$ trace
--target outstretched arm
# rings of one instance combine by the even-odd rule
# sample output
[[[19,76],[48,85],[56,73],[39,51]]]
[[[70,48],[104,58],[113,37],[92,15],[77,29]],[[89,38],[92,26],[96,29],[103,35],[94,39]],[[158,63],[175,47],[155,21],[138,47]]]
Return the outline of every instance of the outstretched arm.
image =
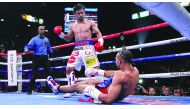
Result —
[[[104,77],[113,77],[115,73],[119,72],[115,70],[108,70],[104,72]]]
[[[67,35],[62,32],[62,27],[60,26],[56,26],[54,29],[55,35],[56,33],[59,37],[59,38],[63,39],[68,42],[70,42],[72,39],[74,35],[72,28],[72,25],[71,25],[67,34]]]
[[[113,77],[115,73],[119,72],[117,71],[119,70],[115,71],[117,70],[106,70],[91,68],[86,68],[85,73],[85,74],[87,77],[96,76],[100,76],[109,77]]]

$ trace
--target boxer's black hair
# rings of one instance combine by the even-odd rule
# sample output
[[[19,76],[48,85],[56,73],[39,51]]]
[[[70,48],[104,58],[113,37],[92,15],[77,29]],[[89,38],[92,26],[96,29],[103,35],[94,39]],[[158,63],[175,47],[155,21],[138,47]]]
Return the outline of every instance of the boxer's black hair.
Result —
[[[121,57],[128,63],[129,63],[133,64],[132,59],[133,59],[133,55],[131,51],[128,50],[123,48],[120,52],[118,52]]]
[[[82,9],[85,10],[85,6],[81,4],[76,4],[75,6],[74,4],[73,11],[74,13],[78,10]]]

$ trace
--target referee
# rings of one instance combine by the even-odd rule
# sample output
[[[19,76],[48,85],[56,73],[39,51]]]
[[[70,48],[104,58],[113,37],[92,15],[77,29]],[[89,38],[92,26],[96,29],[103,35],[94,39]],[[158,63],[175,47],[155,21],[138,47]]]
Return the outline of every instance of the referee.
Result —
[[[50,64],[49,60],[49,56],[48,55],[53,53],[53,50],[51,48],[50,42],[48,38],[44,36],[45,28],[44,26],[39,26],[38,29],[38,35],[32,38],[29,42],[24,48],[24,53],[27,54],[31,49],[33,52],[32,69],[32,78],[30,80],[27,94],[30,95],[32,94],[32,90],[34,90],[35,82],[36,79],[38,74],[38,69],[41,65],[44,69],[44,72],[47,73],[47,76],[51,75]]]

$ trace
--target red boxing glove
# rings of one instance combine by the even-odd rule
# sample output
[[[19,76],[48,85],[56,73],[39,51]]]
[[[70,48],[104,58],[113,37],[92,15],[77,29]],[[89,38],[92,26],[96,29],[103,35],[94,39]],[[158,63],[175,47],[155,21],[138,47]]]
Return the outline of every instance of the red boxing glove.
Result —
[[[104,46],[99,42],[97,42],[94,46],[95,50],[98,52],[100,52],[104,50]]]
[[[54,31],[54,32],[56,35],[60,35],[62,32],[62,27],[60,26],[55,26]]]

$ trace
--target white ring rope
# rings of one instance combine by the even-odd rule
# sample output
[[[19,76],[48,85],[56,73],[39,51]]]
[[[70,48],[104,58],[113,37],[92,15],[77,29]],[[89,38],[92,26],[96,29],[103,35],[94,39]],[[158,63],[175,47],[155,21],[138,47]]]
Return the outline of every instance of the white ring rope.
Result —
[[[168,78],[179,77],[190,76],[190,71],[186,71],[188,72],[177,72],[163,73],[149,74],[141,74],[140,73],[139,78],[143,78],[141,79],[146,78]],[[65,78],[57,78],[54,80],[59,81],[67,81],[67,79]],[[22,80],[17,80],[17,82],[29,82],[29,79],[24,79]],[[46,82],[46,79],[36,79],[36,82]],[[89,79],[87,77],[85,78],[78,78],[78,80],[84,80]],[[0,82],[8,82],[8,80],[0,80]]]
[[[177,38],[166,40],[154,42],[142,44],[130,46],[127,46],[126,49],[130,49],[128,50],[135,49],[144,48],[157,46],[169,44],[176,43],[180,42],[189,41],[187,38],[183,37],[179,38]],[[97,55],[101,54],[105,54],[109,53],[116,52],[120,51],[122,48],[121,46],[121,48],[117,48],[113,50],[105,50],[102,52],[101,53],[97,52]],[[67,59],[71,56],[64,56],[62,57],[50,58],[50,61],[54,61]],[[18,65],[20,64],[27,65],[25,64],[30,64],[33,62],[31,61],[26,61],[28,62],[17,63]],[[8,64],[4,62],[0,62],[0,65],[6,65]]]
[[[190,71],[186,72],[176,72],[164,73],[150,74],[141,74],[140,73],[139,78],[166,78],[179,77],[186,76],[190,76]]]
[[[31,80],[29,79],[24,79],[20,80],[17,80],[17,82],[29,82]],[[65,78],[57,78],[54,80],[59,81],[67,81],[67,79]],[[46,82],[46,79],[36,79],[35,82]],[[77,80],[86,80],[88,78],[80,78]],[[0,80],[0,82],[8,82],[8,80]]]
[[[0,62],[0,65],[8,65],[8,63],[6,62]]]
[[[154,42],[142,44],[130,46],[129,46],[125,48],[130,50],[133,49],[145,48],[150,47],[163,45],[175,43],[180,42],[188,41],[188,39],[184,37],[182,37],[180,38],[171,39],[167,40]],[[122,48],[122,47],[118,48],[117,48],[113,50],[105,50],[102,52],[101,53],[97,52],[96,51],[97,55],[101,54],[105,54],[109,53],[116,52],[120,51]],[[50,61],[61,60],[67,59],[71,56],[62,56],[64,57],[51,58]],[[26,62],[22,62],[24,63],[17,63],[20,64],[26,64]],[[31,62],[32,64],[32,61]]]
[[[179,38],[171,39],[167,40],[154,42],[143,44],[135,45],[126,47],[126,49],[134,49],[143,48],[156,46],[170,44],[180,42],[188,41],[189,40],[184,37]],[[172,72],[170,73],[166,73],[150,74],[142,74],[138,77],[143,78],[164,78],[175,77],[186,76],[190,76],[190,72]],[[105,50],[101,53],[96,53],[98,54],[102,54],[114,52],[120,51],[123,48],[118,48],[114,50]],[[59,60],[68,59],[69,57],[70,56],[66,56],[62,57],[58,57],[49,59],[52,61]],[[27,64],[31,64],[33,62],[31,61],[27,61],[29,62],[16,63],[19,64],[23,64],[23,65]],[[16,80],[19,82],[29,82],[29,79],[24,79],[26,80]],[[42,81],[46,81],[46,79],[37,79],[36,82]],[[0,62],[0,65],[6,65],[8,64],[4,62]],[[8,80],[0,80],[0,82],[8,82]],[[66,81],[66,78],[62,79],[56,79],[59,80]],[[80,78],[83,79],[85,78]]]

